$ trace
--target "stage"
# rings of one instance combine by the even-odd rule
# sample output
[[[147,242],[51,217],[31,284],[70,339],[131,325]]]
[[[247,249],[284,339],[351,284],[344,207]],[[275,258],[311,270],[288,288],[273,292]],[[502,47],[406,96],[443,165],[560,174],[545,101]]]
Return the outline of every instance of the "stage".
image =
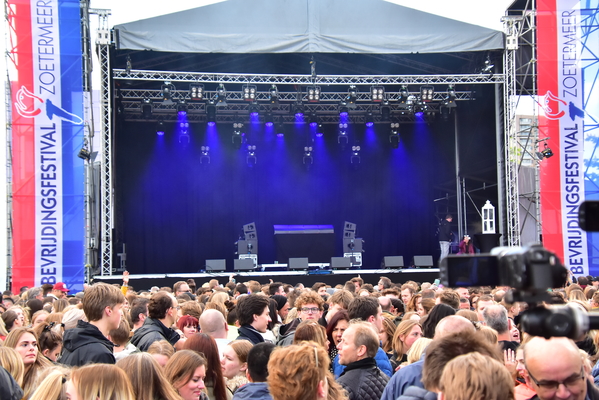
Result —
[[[381,276],[387,276],[395,283],[403,283],[409,280],[420,282],[432,282],[439,277],[439,268],[413,269],[363,269],[337,270],[317,269],[306,271],[265,271],[259,266],[255,271],[239,272],[191,273],[139,274],[130,274],[129,279],[129,285],[137,291],[149,290],[153,286],[167,286],[172,287],[175,282],[192,278],[196,281],[198,287],[212,279],[217,279],[221,285],[225,285],[229,280],[229,276],[234,275],[237,283],[255,280],[265,285],[271,280],[294,285],[301,282],[307,287],[311,287],[315,282],[323,282],[332,287],[338,284],[342,285],[353,277],[360,276],[365,282],[376,286]],[[93,276],[93,282],[122,283],[122,275],[113,275],[111,276]]]

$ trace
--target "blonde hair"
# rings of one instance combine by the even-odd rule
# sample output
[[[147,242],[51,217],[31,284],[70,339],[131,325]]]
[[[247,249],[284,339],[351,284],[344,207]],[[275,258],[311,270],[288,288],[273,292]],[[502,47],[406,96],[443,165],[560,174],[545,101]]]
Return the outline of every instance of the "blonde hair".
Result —
[[[317,322],[313,320],[307,320],[301,322],[296,328],[294,337],[293,344],[300,344],[301,342],[312,341],[317,343],[324,348],[328,348],[327,344],[326,329],[321,325]]]
[[[486,339],[489,343],[493,345],[497,345],[498,343],[498,335],[496,330],[490,327],[485,325],[481,325],[479,329],[480,335]]]
[[[220,291],[222,292],[216,292],[211,295],[209,299],[209,302],[219,303],[225,306],[225,302],[229,300],[229,295],[225,292]]]
[[[160,366],[151,354],[142,352],[132,354],[118,361],[115,365],[126,372],[131,382],[134,394],[136,399],[164,399],[175,400],[180,399],[180,397],[166,378]]]
[[[171,383],[173,387],[177,390],[187,383],[192,377],[196,369],[202,366],[207,367],[207,360],[199,353],[192,350],[180,350],[171,357],[165,367],[164,371],[167,381]]]
[[[247,363],[247,359],[249,352],[253,346],[253,344],[246,340],[234,340],[227,344],[234,350],[238,358],[241,363]]]
[[[439,384],[440,391],[444,393],[446,400],[469,400],[474,399],[497,400],[509,400],[514,399],[514,383],[509,373],[503,364],[492,358],[476,352],[466,354],[461,355],[448,362],[444,368]]]
[[[387,341],[383,345],[383,350],[387,353],[391,352],[393,348],[393,340],[394,334],[397,328],[397,327],[393,321],[390,317],[385,317],[383,320],[383,331],[385,331],[387,335]]]
[[[99,399],[106,400],[136,400],[131,383],[123,370],[112,364],[90,364],[73,370],[71,374],[71,380],[81,400],[95,400]]]
[[[421,337],[414,342],[409,350],[407,354],[407,364],[412,364],[420,359],[424,351],[433,340],[429,338]]]
[[[410,333],[414,326],[419,326],[422,328],[419,322],[412,320],[408,319],[404,319],[397,327],[393,336],[392,343],[393,352],[397,352],[398,356],[403,356],[406,352],[404,349],[404,344],[400,337],[400,336],[404,336]]]
[[[34,391],[29,400],[61,400],[66,398],[66,387],[64,384],[69,377],[70,373],[70,369],[59,367],[52,367],[45,375],[45,377],[38,387]]]
[[[174,349],[172,345],[168,341],[164,340],[160,340],[152,343],[148,348],[147,353],[152,354],[162,355],[168,357],[169,359],[175,354]]]
[[[21,357],[17,351],[13,348],[5,346],[0,346],[0,365],[8,371],[12,376],[15,380],[19,386],[22,386],[24,377],[25,369],[23,361]]]

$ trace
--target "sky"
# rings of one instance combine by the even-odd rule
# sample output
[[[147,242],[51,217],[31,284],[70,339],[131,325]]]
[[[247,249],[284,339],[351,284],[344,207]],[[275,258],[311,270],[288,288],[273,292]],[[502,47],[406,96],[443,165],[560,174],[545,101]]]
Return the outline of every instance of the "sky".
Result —
[[[498,30],[502,30],[501,18],[504,14],[507,7],[511,4],[513,0],[385,0],[389,2],[454,19]],[[177,12],[219,2],[226,0],[172,0],[168,2],[161,0],[91,0],[91,7],[96,8],[110,9],[112,13],[109,22],[110,26],[165,14]]]

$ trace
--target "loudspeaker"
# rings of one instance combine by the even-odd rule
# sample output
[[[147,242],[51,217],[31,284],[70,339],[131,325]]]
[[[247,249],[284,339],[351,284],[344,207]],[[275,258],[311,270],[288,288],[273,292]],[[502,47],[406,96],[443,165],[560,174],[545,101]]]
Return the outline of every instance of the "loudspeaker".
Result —
[[[237,254],[257,254],[258,252],[258,240],[256,239],[248,239],[246,240],[240,240],[236,242],[237,248]]]
[[[226,260],[224,259],[214,259],[210,260],[206,260],[205,265],[206,266],[205,270],[208,272],[222,272],[226,271]]]
[[[288,263],[288,270],[303,271],[308,270],[309,264],[309,262],[307,257],[301,257],[299,258],[289,258]]]
[[[404,266],[404,261],[403,256],[385,256],[383,262],[383,268],[389,269],[393,268],[397,268],[397,269],[405,267]]]
[[[356,224],[346,221],[345,220],[344,227],[344,239],[350,239],[355,238],[356,228]]]
[[[433,257],[428,255],[426,256],[414,256],[412,261],[412,265],[415,267],[433,267]]]
[[[360,238],[344,238],[343,241],[343,252],[346,253],[351,253],[353,252],[358,253],[363,251],[363,240]]]
[[[350,258],[342,257],[333,257],[332,256],[330,265],[331,269],[350,269],[351,267],[351,262]]]
[[[253,260],[251,258],[248,258],[244,259],[234,259],[234,270],[237,271],[252,271],[255,269]]]

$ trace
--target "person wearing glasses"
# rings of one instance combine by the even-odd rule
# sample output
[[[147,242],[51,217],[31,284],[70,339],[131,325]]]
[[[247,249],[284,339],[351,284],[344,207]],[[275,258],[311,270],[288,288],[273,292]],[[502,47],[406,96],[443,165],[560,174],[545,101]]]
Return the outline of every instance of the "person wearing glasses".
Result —
[[[287,346],[292,344],[294,339],[295,331],[299,324],[303,321],[311,320],[318,321],[321,319],[324,309],[324,301],[318,293],[314,291],[309,291],[301,294],[295,302],[298,313],[298,317],[287,324],[283,325],[279,328],[279,339],[276,345],[283,346]]]
[[[572,340],[565,338],[557,338],[545,339],[541,337],[534,337],[526,345],[524,349],[524,363],[526,372],[524,376],[527,386],[536,391],[537,395],[531,399],[549,400],[557,399],[580,400],[592,400],[599,399],[599,390],[589,378],[590,372],[585,366],[577,346]]]
[[[157,292],[152,296],[148,305],[148,318],[146,318],[142,327],[136,330],[131,341],[131,343],[141,351],[147,351],[151,344],[160,340],[166,340],[173,346],[179,341],[180,335],[171,327],[175,324],[177,317],[178,305],[175,299],[169,293],[163,292]]]

